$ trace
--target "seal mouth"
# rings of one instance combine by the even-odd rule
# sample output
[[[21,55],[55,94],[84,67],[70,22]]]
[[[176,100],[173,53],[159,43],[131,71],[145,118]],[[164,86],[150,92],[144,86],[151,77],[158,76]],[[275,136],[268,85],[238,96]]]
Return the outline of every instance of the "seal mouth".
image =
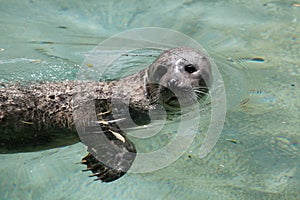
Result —
[[[174,91],[168,88],[162,86],[160,89],[160,101],[165,105],[168,107],[173,108],[181,108],[188,107],[195,103],[199,102],[199,100],[204,98],[207,94],[206,89],[205,91],[203,87],[201,90],[197,88],[190,89],[188,88],[181,88],[180,90],[176,90]]]
[[[181,106],[179,102],[178,97],[180,98],[183,95],[176,94],[168,88],[163,86],[161,86],[160,91],[160,98],[163,103],[164,104],[168,106],[169,107],[180,108]]]
[[[173,96],[169,98],[168,98],[166,102],[165,103],[170,106],[174,107],[178,107],[179,109],[180,105],[180,104],[177,98],[178,97]]]
[[[163,105],[169,110],[176,110],[184,107],[188,107],[193,104],[200,101],[198,100],[200,99],[207,95],[206,89],[205,91],[203,87],[199,88],[191,88],[193,89],[187,88],[174,88],[174,90],[171,89],[167,87],[160,85],[157,84],[154,90],[152,90],[152,95],[150,96],[152,103],[159,103]]]

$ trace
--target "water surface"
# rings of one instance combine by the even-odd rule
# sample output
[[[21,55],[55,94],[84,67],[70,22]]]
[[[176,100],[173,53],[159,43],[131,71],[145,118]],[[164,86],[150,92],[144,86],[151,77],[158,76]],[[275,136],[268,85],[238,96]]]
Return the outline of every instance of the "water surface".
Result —
[[[0,14],[0,82],[74,80],[85,55],[103,40],[114,34],[133,28],[156,26],[177,30],[195,39],[207,50],[218,66],[225,82],[228,106],[225,124],[221,137],[212,152],[204,159],[198,159],[199,145],[196,140],[180,159],[171,165],[158,171],[144,174],[128,174],[116,182],[105,184],[93,181],[80,171],[85,167],[76,164],[86,153],[86,147],[80,143],[65,147],[30,153],[1,154],[0,199],[161,199],[300,199],[300,176],[299,169],[300,137],[299,133],[300,103],[300,56],[300,7],[297,1],[269,1],[265,0],[245,1],[241,0],[227,1],[135,1],[128,2],[110,1],[47,1],[1,1]],[[121,73],[125,73],[138,63],[134,59],[119,69]],[[118,73],[114,72],[110,78],[118,78]]]

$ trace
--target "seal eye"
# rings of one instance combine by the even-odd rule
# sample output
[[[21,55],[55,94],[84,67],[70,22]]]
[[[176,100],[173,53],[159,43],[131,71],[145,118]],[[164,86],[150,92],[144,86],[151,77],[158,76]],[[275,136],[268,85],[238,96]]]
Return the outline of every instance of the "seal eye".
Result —
[[[189,73],[193,73],[198,70],[196,68],[194,65],[190,64],[189,64],[185,66],[185,71]]]

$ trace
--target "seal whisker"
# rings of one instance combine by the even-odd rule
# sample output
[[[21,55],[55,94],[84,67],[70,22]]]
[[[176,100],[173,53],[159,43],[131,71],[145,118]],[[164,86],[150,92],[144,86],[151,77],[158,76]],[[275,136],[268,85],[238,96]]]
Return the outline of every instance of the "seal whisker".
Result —
[[[160,98],[159,95],[160,97],[160,92],[158,88],[154,90],[153,90],[151,95],[150,96],[150,103],[153,104],[158,103]]]
[[[199,90],[193,90],[193,92],[197,93],[195,94],[199,94],[210,95],[208,94],[210,93]]]
[[[201,91],[205,90],[203,91],[209,91],[209,88],[207,87],[200,87],[196,86],[198,87],[193,87],[193,90],[197,90]]]
[[[202,97],[209,96],[210,93],[207,91],[207,87],[206,89],[204,88],[198,89],[200,88],[194,88],[193,91],[196,95],[198,99],[198,100],[202,100],[204,98]]]

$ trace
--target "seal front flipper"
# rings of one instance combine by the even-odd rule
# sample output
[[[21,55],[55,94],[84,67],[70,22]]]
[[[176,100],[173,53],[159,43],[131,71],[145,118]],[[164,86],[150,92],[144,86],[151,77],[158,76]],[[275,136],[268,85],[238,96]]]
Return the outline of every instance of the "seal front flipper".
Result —
[[[93,171],[92,177],[96,177],[96,180],[100,180],[104,182],[111,182],[123,176],[130,168],[136,157],[136,150],[135,146],[126,135],[123,121],[126,120],[126,115],[121,115],[123,109],[126,104],[119,107],[122,110],[118,110],[121,114],[114,114],[118,112],[112,111],[110,102],[100,100],[95,102],[96,106],[96,113],[97,120],[88,118],[90,117],[84,118],[91,115],[86,114],[87,110],[85,107],[78,107],[78,109],[83,108],[79,114],[78,122],[79,126],[76,127],[80,135],[81,141],[88,147],[87,151],[90,153],[82,159],[82,164],[87,165],[87,169],[83,171]]]
[[[81,163],[87,165],[87,169],[82,171],[91,171],[94,173],[89,177],[98,177],[94,180],[100,180],[103,182],[111,182],[116,180],[126,174],[127,170],[128,171],[132,164],[134,160],[136,155],[136,151],[135,147],[132,142],[127,139],[125,140],[127,141],[121,143],[118,141],[112,141],[112,143],[114,143],[118,146],[119,150],[113,154],[109,155],[110,157],[107,159],[105,155],[99,156],[94,156],[90,153],[82,159]],[[87,151],[91,152],[95,152],[95,150],[90,149]],[[100,157],[99,161],[96,157]]]
[[[124,172],[120,170],[110,168],[106,166],[95,158],[92,154],[89,153],[89,154],[82,159],[82,164],[86,164],[87,165],[87,169],[82,171],[92,171],[93,173],[94,174],[88,176],[91,177],[96,177],[95,181],[100,180],[103,182],[110,182],[114,181],[119,178],[123,176],[126,172]]]
[[[117,132],[113,132],[109,130],[103,130],[103,132],[96,135],[99,136],[106,136],[100,140],[93,140],[93,137],[91,138],[94,142],[88,149],[89,154],[83,158],[81,163],[87,165],[87,169],[82,171],[91,171],[94,173],[89,177],[96,177],[95,181],[96,180],[100,180],[103,182],[111,182],[116,180],[126,174],[133,162],[136,156],[136,149],[134,145],[124,134],[120,129],[117,134]]]

